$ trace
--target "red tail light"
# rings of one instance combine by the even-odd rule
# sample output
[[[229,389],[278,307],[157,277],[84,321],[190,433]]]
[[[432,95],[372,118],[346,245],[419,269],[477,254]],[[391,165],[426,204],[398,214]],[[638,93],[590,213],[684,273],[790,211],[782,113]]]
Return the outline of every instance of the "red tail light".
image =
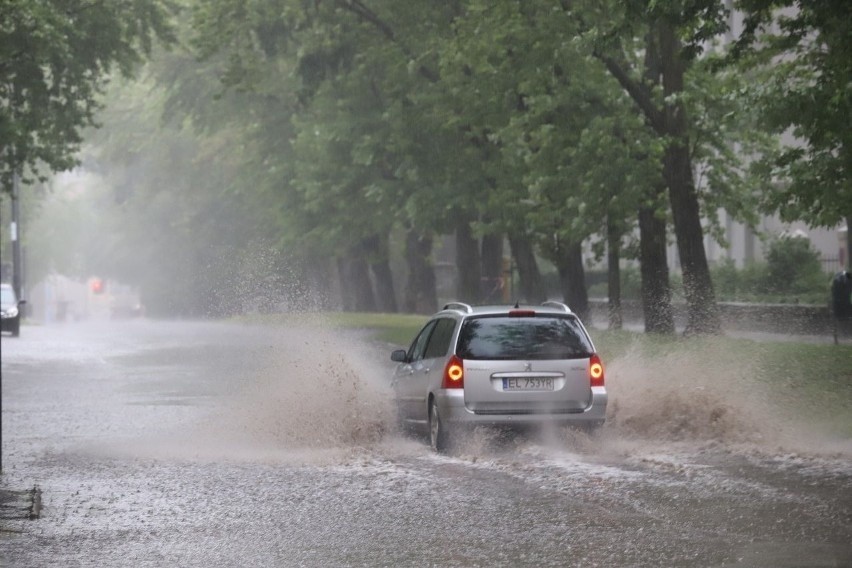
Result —
[[[589,373],[590,379],[590,383],[592,387],[599,386],[604,386],[604,368],[601,360],[598,354],[593,354],[590,359]]]
[[[463,360],[456,355],[453,355],[448,361],[444,371],[442,383],[442,388],[464,388],[464,377]]]

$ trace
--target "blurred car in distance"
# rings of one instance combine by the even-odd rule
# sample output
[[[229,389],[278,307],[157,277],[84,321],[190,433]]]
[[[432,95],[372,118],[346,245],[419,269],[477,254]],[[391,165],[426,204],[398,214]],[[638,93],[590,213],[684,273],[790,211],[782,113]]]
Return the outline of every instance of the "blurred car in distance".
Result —
[[[26,303],[25,301],[17,301],[13,287],[9,284],[0,284],[0,329],[4,332],[9,332],[16,337],[20,335],[20,318],[21,320],[20,306]]]
[[[392,382],[400,423],[405,430],[428,432],[432,449],[441,452],[446,451],[463,428],[479,425],[522,427],[547,425],[571,426],[588,431],[597,430],[605,421],[607,400],[603,364],[582,322],[565,304],[546,301],[542,306],[492,306],[474,307],[461,303],[451,303],[432,316],[415,338],[408,350],[395,350],[390,358],[397,363]]]

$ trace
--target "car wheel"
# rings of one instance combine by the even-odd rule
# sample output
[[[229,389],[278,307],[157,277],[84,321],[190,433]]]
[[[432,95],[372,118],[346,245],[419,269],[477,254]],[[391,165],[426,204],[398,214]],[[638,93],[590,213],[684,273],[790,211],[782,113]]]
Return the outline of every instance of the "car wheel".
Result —
[[[450,447],[450,439],[448,430],[446,425],[442,420],[440,416],[437,404],[433,398],[430,405],[429,417],[430,443],[433,450],[439,453],[446,453]]]

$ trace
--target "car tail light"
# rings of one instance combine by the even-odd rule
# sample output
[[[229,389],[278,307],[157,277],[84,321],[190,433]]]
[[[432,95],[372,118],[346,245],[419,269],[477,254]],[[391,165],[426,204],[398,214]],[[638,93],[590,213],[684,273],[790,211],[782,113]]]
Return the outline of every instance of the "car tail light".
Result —
[[[448,361],[444,371],[442,383],[442,388],[464,388],[464,377],[463,360],[456,355],[453,355]]]
[[[533,310],[515,309],[508,312],[509,317],[534,317],[537,313]]]
[[[589,373],[591,386],[604,386],[604,368],[601,360],[598,354],[593,354],[590,359]]]

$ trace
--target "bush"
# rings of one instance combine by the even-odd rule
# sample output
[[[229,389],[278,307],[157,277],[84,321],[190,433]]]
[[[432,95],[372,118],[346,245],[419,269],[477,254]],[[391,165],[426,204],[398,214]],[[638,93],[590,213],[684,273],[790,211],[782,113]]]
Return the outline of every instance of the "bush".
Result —
[[[830,276],[823,272],[818,252],[814,249],[807,238],[792,236],[779,238],[770,244],[766,262],[749,262],[740,270],[732,259],[724,259],[711,267],[711,275],[718,301],[781,303],[825,304],[828,300]],[[622,300],[641,300],[641,273],[637,266],[622,267]],[[591,281],[595,283],[589,286],[589,292],[592,297],[607,297],[606,271],[597,271]],[[670,278],[673,301],[685,301],[681,273],[673,271]]]
[[[749,262],[742,269],[738,269],[735,262],[731,259],[725,259],[711,268],[711,275],[718,300],[725,301],[760,301],[760,297],[768,295],[768,290],[766,284],[768,280],[766,263]]]
[[[732,259],[727,258],[711,268],[711,275],[714,285],[716,293],[720,298],[736,298],[741,287],[740,271],[737,269],[736,264]]]
[[[728,258],[710,269],[718,300],[775,303],[795,303],[822,304],[826,302],[829,278],[822,270],[818,252],[814,249],[805,237],[781,237],[770,244],[766,263],[754,262],[747,263],[742,269],[737,269],[734,262]]]
[[[767,274],[766,289],[769,293],[780,294],[802,294],[809,293],[815,288],[825,288],[825,275],[822,271],[819,254],[812,246],[807,238],[795,236],[780,237],[771,243],[767,255]]]

